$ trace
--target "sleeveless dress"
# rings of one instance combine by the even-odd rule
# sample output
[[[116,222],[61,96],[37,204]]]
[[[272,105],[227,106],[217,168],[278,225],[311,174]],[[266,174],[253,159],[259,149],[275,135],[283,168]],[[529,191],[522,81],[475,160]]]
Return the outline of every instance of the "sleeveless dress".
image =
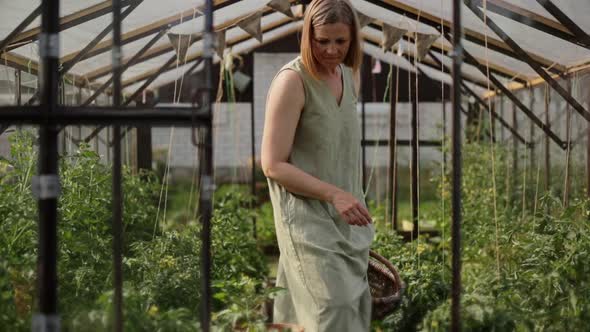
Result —
[[[274,303],[274,322],[279,323],[293,323],[303,326],[306,332],[322,331],[337,332],[356,332],[369,331],[371,316],[371,297],[367,279],[367,270],[370,246],[374,236],[374,224],[363,227],[348,224],[340,217],[333,204],[292,193],[275,181],[268,178],[276,231],[280,252],[276,284],[288,290],[279,293]],[[314,80],[306,70],[299,56],[279,70],[292,70],[298,73],[303,82],[305,93],[305,104],[298,123],[290,156],[288,162],[317,178],[351,193],[363,204],[360,149],[360,128],[356,108],[357,99],[354,87],[352,70],[342,64],[343,95],[340,105],[325,82]]]

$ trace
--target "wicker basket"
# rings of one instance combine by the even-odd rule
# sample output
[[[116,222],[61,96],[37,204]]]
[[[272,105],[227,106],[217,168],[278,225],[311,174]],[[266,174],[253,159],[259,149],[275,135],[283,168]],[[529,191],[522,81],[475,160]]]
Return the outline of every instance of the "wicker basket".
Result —
[[[272,323],[266,325],[267,331],[286,332],[304,332],[304,328],[301,326],[295,324],[279,323]]]
[[[383,257],[375,252],[371,250],[367,274],[372,298],[372,319],[381,319],[392,312],[400,302],[405,286],[393,264]]]

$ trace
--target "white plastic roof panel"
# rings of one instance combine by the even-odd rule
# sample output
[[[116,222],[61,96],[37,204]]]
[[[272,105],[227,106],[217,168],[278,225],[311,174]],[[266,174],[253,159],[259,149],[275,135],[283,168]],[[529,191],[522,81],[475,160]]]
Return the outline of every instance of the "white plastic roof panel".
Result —
[[[411,32],[430,33],[434,34],[439,33],[433,27],[411,20],[404,16],[384,9],[377,5],[361,0],[352,0],[351,2],[357,10],[366,15],[388,24],[402,29],[406,29]]]
[[[491,12],[487,11],[489,17],[526,51],[535,53],[558,63],[570,66],[586,62],[590,57],[590,51],[530,27],[518,22]],[[448,21],[452,21],[452,0],[396,0],[403,3]],[[590,3],[586,1],[561,0],[553,2],[559,7],[569,15],[577,9],[581,13],[587,13],[586,17],[580,14],[572,15],[572,19],[576,18],[575,22],[579,24],[584,21],[586,28],[590,26],[587,18],[590,13]],[[494,38],[499,39],[467,6],[462,5],[462,21],[463,27],[482,33]],[[508,2],[547,17],[552,18],[539,4],[531,5],[535,0],[513,0]]]
[[[140,63],[130,67],[130,68],[123,73],[123,80],[130,79],[151,70],[154,70],[158,68],[176,54],[173,52],[169,52],[152,59]],[[299,27],[303,24],[299,21],[297,22],[292,22],[263,34],[263,43],[265,39],[271,39],[295,27]],[[265,16],[262,21],[262,26],[267,26],[285,19],[284,15],[280,13],[272,13],[272,14]],[[226,40],[230,41],[233,39],[246,37],[248,36],[242,29],[235,27],[234,28],[228,29],[226,33]],[[233,46],[234,52],[243,52],[238,50],[241,47],[255,47],[260,43],[255,39],[251,38],[246,41]],[[189,57],[202,51],[203,43],[199,40],[188,49],[187,56]],[[107,80],[109,76],[105,76],[96,81],[103,82]],[[167,40],[164,42],[168,43],[167,37],[162,38]]]
[[[192,66],[195,62],[192,62],[182,65],[159,76],[149,87],[153,88],[172,82],[182,76],[182,74]],[[282,36],[294,30],[298,30],[303,26],[301,21],[287,23],[285,25],[263,34],[263,43]],[[246,52],[259,46],[260,44],[257,40],[252,38],[235,45],[231,48],[231,52],[237,54]],[[195,52],[199,52],[202,48],[202,42],[197,42],[188,53],[189,55]],[[228,31],[228,36],[234,36],[237,34],[244,34],[241,29],[235,28]],[[125,91],[132,92],[143,83],[135,83],[126,88]],[[219,62],[219,58],[215,55],[214,63]],[[198,72],[202,66],[202,65],[196,68]],[[165,55],[169,58],[173,53]]]
[[[220,9],[214,12],[214,22],[215,26],[219,26],[265,7],[266,2],[259,0],[245,0]],[[108,66],[111,62],[111,56],[109,51],[81,62],[72,69],[72,72],[79,74],[87,73],[101,67]],[[125,29],[124,32],[136,29],[157,20],[174,15],[198,6],[202,5],[203,1],[189,1],[183,0],[185,5],[168,12],[151,21],[147,20],[141,24],[129,21],[129,28]],[[195,33],[203,30],[204,22],[204,16],[198,16],[196,18],[171,28],[169,32],[176,33]],[[122,51],[125,58],[131,57],[154,37],[155,33],[130,43],[124,45]],[[286,17],[280,13],[273,13],[262,18],[261,24],[264,25],[279,18]],[[169,40],[167,36],[164,36],[154,44],[151,49],[154,49],[160,46],[169,45]],[[95,36],[89,34],[88,39],[80,43],[77,48],[68,49],[67,53],[75,52],[79,50]],[[146,0],[135,10],[138,11],[148,9],[150,0]],[[110,18],[106,18],[105,26],[110,22]],[[134,12],[127,18],[131,19]]]
[[[526,50],[540,55],[555,62],[571,66],[579,63],[590,58],[590,50],[586,49],[564,40],[553,36],[528,26],[492,12],[488,12],[487,15],[491,19],[512,39],[521,47]],[[590,7],[590,3],[586,4]]]
[[[40,0],[0,0],[0,6],[2,9],[0,24],[0,40],[2,40],[36,8],[40,5]],[[103,0],[62,0],[60,3],[60,17],[62,17],[105,1]],[[39,15],[24,31],[40,25],[41,21]]]

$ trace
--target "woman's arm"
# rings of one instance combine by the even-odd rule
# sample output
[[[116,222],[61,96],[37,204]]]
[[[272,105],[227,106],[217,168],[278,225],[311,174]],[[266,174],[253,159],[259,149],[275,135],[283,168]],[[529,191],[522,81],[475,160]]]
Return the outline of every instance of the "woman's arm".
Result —
[[[274,79],[268,94],[261,150],[261,164],[265,176],[274,180],[291,192],[308,197],[332,203],[345,220],[350,224],[365,225],[371,221],[369,213],[359,201],[351,194],[333,185],[318,179],[287,162],[289,156],[291,152],[297,126],[305,101],[303,82],[297,73],[291,70],[284,70]]]

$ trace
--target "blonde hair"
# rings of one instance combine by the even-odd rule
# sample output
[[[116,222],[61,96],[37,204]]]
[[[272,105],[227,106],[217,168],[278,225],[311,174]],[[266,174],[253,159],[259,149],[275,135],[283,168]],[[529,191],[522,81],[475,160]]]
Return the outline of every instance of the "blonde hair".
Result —
[[[352,68],[354,72],[358,72],[362,59],[362,53],[360,37],[360,28],[356,12],[351,4],[348,0],[313,0],[308,6],[305,12],[304,19],[300,51],[303,64],[314,79],[319,79],[319,65],[312,53],[312,48],[313,28],[325,24],[343,23],[349,25],[351,29],[351,40],[348,52],[343,62],[347,66]]]

